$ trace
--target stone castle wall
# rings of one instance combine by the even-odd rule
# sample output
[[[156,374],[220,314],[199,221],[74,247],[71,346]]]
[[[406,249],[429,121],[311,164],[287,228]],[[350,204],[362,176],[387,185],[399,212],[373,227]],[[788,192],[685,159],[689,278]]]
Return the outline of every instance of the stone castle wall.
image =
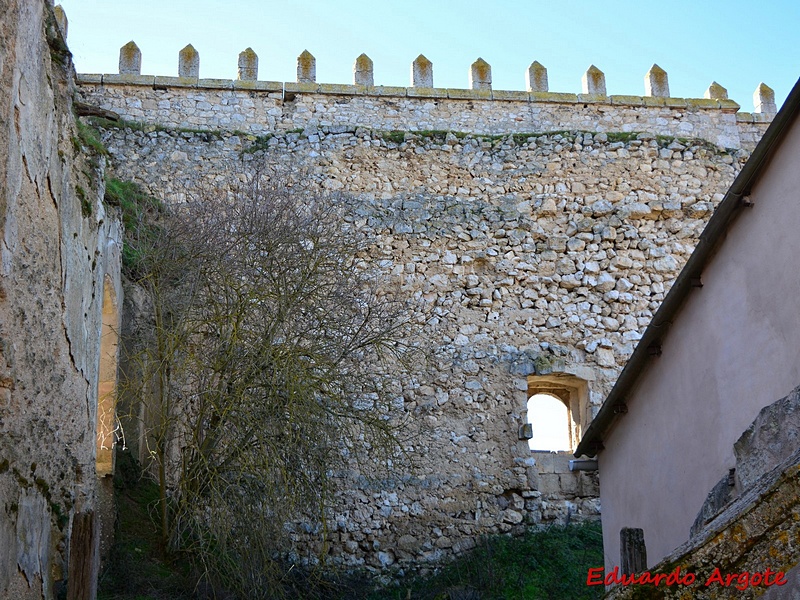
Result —
[[[421,307],[413,316],[432,345],[431,359],[403,389],[396,402],[419,434],[408,448],[420,467],[378,481],[352,473],[331,519],[331,552],[342,564],[386,568],[435,561],[470,548],[479,534],[597,516],[597,474],[568,471],[569,453],[531,452],[521,427],[526,421],[526,400],[537,391],[553,392],[570,405],[570,431],[577,442],[692,249],[705,223],[775,113],[774,96],[763,84],[757,91],[755,113],[742,113],[720,85],[712,84],[703,99],[670,98],[666,74],[655,66],[647,75],[645,96],[608,96],[602,73],[593,66],[584,77],[583,94],[550,93],[544,67],[531,64],[526,91],[493,91],[489,65],[476,61],[468,90],[433,88],[432,65],[421,55],[412,66],[412,87],[373,86],[371,61],[364,55],[357,60],[353,85],[317,84],[313,56],[305,52],[298,58],[298,83],[258,81],[256,56],[249,49],[240,56],[238,81],[199,79],[199,56],[190,45],[181,52],[179,77],[142,76],[139,49],[131,42],[120,53],[120,74],[78,76],[84,101],[119,114],[124,122],[103,132],[118,177],[139,182],[157,197],[176,202],[198,179],[223,181],[251,161],[265,161],[304,185],[345,193],[356,199],[350,220],[372,243],[364,264],[378,269]],[[319,529],[314,524],[298,525],[293,534],[301,547],[319,544]]]
[[[597,133],[488,137],[409,133],[398,137],[362,128],[323,127],[264,139],[225,132],[198,133],[124,127],[105,130],[104,137],[118,177],[137,181],[167,201],[181,198],[186,185],[197,179],[222,179],[248,161],[265,161],[320,189],[343,191],[357,198],[351,220],[374,244],[364,259],[423,305],[415,316],[433,347],[432,358],[397,400],[421,435],[409,450],[418,459],[419,470],[377,482],[355,476],[333,519],[333,551],[345,564],[380,566],[437,560],[471,546],[478,534],[598,515],[596,475],[567,471],[568,453],[532,453],[518,434],[530,391],[537,380],[560,376],[584,382],[588,389],[583,416],[574,416],[577,431],[587,425],[693,247],[704,223],[744,161],[747,152],[722,150],[702,140],[681,142],[643,134],[634,137]],[[297,527],[298,542],[314,544],[316,529]]]

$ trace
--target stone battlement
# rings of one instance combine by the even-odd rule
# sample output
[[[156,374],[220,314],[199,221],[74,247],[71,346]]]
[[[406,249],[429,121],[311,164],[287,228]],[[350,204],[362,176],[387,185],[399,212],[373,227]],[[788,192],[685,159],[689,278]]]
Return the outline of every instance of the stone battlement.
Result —
[[[469,68],[467,89],[434,87],[433,64],[421,54],[411,65],[411,86],[374,86],[373,61],[363,53],[354,62],[352,84],[317,83],[315,57],[306,50],[297,59],[297,82],[262,81],[258,79],[258,56],[249,47],[238,56],[238,79],[200,79],[200,55],[190,44],[179,52],[178,76],[141,75],[141,50],[131,41],[120,49],[119,74],[82,74],[77,76],[87,100],[118,113],[125,119],[179,128],[205,128],[244,132],[253,135],[343,125],[402,131],[444,130],[496,135],[555,131],[640,132],[663,136],[701,138],[721,147],[752,149],[777,110],[772,88],[760,83],[754,94],[754,112],[739,112],[740,105],[729,99],[725,88],[713,81],[702,98],[671,98],[667,73],[655,64],[644,77],[644,95],[608,95],[603,71],[592,65],[582,77],[582,93],[550,92],[546,67],[534,61],[525,73],[526,90],[493,90],[490,65],[479,58]]]

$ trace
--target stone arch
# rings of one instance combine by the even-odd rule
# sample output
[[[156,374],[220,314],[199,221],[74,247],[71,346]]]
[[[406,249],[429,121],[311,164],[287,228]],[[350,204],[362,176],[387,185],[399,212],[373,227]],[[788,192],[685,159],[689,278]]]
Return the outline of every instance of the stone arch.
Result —
[[[117,295],[111,277],[106,273],[103,288],[100,357],[98,374],[96,438],[96,471],[98,476],[113,475],[113,452],[116,430],[116,404],[117,372],[119,352],[119,311]]]

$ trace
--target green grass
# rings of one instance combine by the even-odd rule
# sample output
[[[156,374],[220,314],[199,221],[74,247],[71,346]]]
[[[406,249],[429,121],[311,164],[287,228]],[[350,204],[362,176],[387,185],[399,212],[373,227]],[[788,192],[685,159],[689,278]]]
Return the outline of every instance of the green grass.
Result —
[[[158,234],[156,222],[158,215],[163,209],[161,202],[144,192],[139,185],[133,182],[111,178],[107,180],[104,200],[107,205],[119,207],[122,214],[122,221],[125,232],[122,255],[122,262],[126,275],[136,280],[144,275],[143,262],[147,249],[151,247],[154,239]]]
[[[108,156],[108,151],[99,139],[99,132],[93,126],[86,124],[81,121],[76,119],[76,123],[78,134],[77,139],[73,138],[73,144],[78,145],[83,149],[88,149],[90,153],[100,156]]]
[[[271,134],[264,134],[266,135],[256,136],[252,143],[241,151],[240,155],[250,154],[269,149],[269,141],[275,135]],[[247,136],[247,134],[243,134],[241,135]]]
[[[609,132],[605,135],[607,135],[608,142],[612,143],[619,142],[627,143],[633,140],[637,139],[640,132]]]
[[[437,575],[373,593],[369,600],[508,600],[588,600],[602,597],[603,588],[585,586],[588,568],[603,566],[602,536],[599,522],[567,527],[552,527],[545,530],[530,532],[520,537],[494,536],[483,538],[475,549],[447,565]]]

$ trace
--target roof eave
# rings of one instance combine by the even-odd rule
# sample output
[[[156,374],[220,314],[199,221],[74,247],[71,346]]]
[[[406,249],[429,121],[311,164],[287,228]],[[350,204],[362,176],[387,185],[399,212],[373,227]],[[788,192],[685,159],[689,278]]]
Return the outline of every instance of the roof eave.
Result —
[[[679,311],[693,286],[693,281],[698,278],[730,225],[747,205],[744,201],[774,150],[781,141],[800,110],[800,79],[798,79],[787,99],[720,203],[704,229],[692,254],[663,301],[594,420],[587,429],[574,453],[576,457],[583,455],[595,456],[602,447],[603,437],[621,411],[615,411],[618,404],[627,404],[627,394],[652,356],[651,349],[657,347],[665,337],[674,317]]]

